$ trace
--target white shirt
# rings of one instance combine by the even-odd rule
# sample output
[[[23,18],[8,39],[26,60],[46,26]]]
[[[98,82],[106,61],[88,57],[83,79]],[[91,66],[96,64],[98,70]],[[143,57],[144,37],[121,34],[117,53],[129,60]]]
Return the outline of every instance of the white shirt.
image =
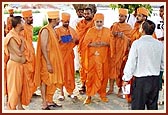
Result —
[[[163,31],[164,27],[164,23],[163,19],[159,16],[155,22],[156,26],[155,31],[155,33],[158,39],[159,38],[164,37],[164,29]]]
[[[138,40],[134,41],[131,47],[129,54],[128,59],[125,66],[124,70],[124,74],[122,78],[123,81],[129,81],[132,77],[133,76],[139,77],[146,76],[159,75],[160,71],[163,71],[164,67],[164,57],[163,44],[159,41],[153,38],[149,35],[143,35],[145,36],[141,36]]]
[[[136,21],[136,17],[132,14],[128,14],[127,17],[126,22],[131,25],[131,26],[133,29]]]
[[[75,18],[77,19],[73,20],[71,24],[70,24],[72,28],[76,30],[76,27],[79,22],[83,19],[85,18]]]

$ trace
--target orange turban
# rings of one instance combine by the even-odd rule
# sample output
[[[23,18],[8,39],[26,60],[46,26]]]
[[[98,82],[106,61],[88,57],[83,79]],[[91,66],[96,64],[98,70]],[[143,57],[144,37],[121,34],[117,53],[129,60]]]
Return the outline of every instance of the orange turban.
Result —
[[[96,13],[94,16],[94,20],[104,20],[104,15],[101,13]]]
[[[70,19],[70,14],[68,13],[62,13],[62,20],[65,21],[69,21]]]
[[[22,11],[22,16],[25,17],[31,17],[32,15],[32,10],[25,10],[27,11]]]
[[[49,19],[54,19],[59,18],[59,11],[48,11],[47,14]]]
[[[148,12],[149,13],[147,9],[143,7],[141,7],[137,9],[137,14],[142,14],[146,16],[148,16]]]
[[[119,9],[119,14],[123,15],[127,15],[128,13],[128,9],[122,8]]]
[[[8,9],[9,14],[14,13],[14,10],[12,9]]]

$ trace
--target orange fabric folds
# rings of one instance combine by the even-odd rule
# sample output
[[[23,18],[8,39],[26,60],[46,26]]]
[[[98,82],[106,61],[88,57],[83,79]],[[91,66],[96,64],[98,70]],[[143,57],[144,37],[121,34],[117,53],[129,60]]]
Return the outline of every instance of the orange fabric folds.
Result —
[[[74,74],[75,76],[74,63],[74,53],[73,49],[75,46],[76,45],[72,42],[73,40],[73,39],[77,39],[77,35],[74,29],[69,26],[67,30],[65,31],[66,28],[65,28],[62,26],[56,29],[56,33],[58,36],[61,52],[63,57],[64,65],[64,85],[66,89],[69,94],[72,94],[74,89],[75,89],[75,79]],[[63,43],[61,40],[61,36],[65,36],[67,35],[71,35],[72,38],[72,41],[66,43]]]
[[[116,22],[118,23],[114,23],[110,29],[111,29],[111,33],[116,32],[123,32],[123,34],[124,34],[122,38],[121,38],[117,36],[113,36],[112,39],[113,42],[111,43],[113,44],[111,48],[111,53],[110,64],[109,62],[110,66],[110,78],[113,79],[117,79],[122,72],[121,69],[121,67],[126,56],[128,55],[129,41],[131,35],[131,31],[132,29],[130,25],[126,23],[120,23]],[[119,85],[122,86],[122,84]]]
[[[32,15],[32,10],[24,10],[26,11],[22,11],[22,16],[25,17],[31,17]]]
[[[108,78],[108,62],[109,52],[109,48],[108,46],[94,47],[88,47],[89,43],[96,42],[104,42],[108,44],[110,44],[111,34],[110,36],[110,31],[107,27],[106,29],[104,26],[102,30],[98,30],[94,27],[90,29],[89,29],[84,39],[82,46],[82,52],[84,52],[84,63],[85,71],[87,72],[86,85],[86,93],[88,96],[92,96],[99,92],[101,98],[106,96],[106,89]]]
[[[128,9],[120,8],[119,10],[119,14],[126,15],[128,14]]]
[[[102,13],[98,13],[94,15],[94,20],[104,20],[104,15]]]
[[[56,34],[54,33],[52,28],[47,25],[40,30],[39,35],[38,41],[37,44],[36,60],[35,75],[35,82],[36,86],[40,86],[41,82],[43,82],[47,85],[49,86],[53,84],[57,86],[59,89],[63,84],[63,75],[64,77],[63,62],[62,55],[60,49],[60,45],[59,47],[58,41],[56,37]],[[44,28],[48,30],[49,34],[49,39],[47,48],[48,52],[48,56],[50,61],[53,68],[53,72],[52,74],[48,72],[46,62],[42,54],[41,47],[41,37],[40,39],[41,32]]]
[[[80,59],[79,57],[80,61],[79,59],[80,63],[80,77],[82,82],[85,82],[86,77],[86,73],[84,69],[84,65],[83,67],[84,63],[84,55],[82,51],[81,50],[84,38],[86,33],[87,33],[88,29],[94,26],[94,21],[92,20],[91,22],[87,22],[87,21],[83,19],[84,20],[82,20],[77,24],[76,29],[77,34],[79,38],[78,51],[79,55]]]
[[[148,16],[149,11],[145,8],[143,7],[141,7],[137,9],[137,14],[142,14],[146,16]]]
[[[23,86],[22,99],[22,104],[27,105],[29,104],[33,93],[35,92],[37,87],[35,86],[34,81],[35,64],[35,53],[32,41],[33,31],[33,26],[31,25],[25,24],[24,26],[24,30],[20,33],[25,39],[25,44],[24,48],[25,48],[24,54],[26,58],[27,62],[23,65],[24,67],[24,80],[23,78],[24,82]]]
[[[62,13],[62,20],[65,21],[69,21],[70,19],[70,14],[68,13]]]
[[[59,11],[48,11],[47,14],[49,19],[54,19],[59,18]]]
[[[21,96],[23,81],[23,65],[21,63],[15,62],[11,60],[9,60],[7,64],[7,82],[8,104],[7,103],[8,109],[16,109],[16,105],[18,104],[18,98],[20,94]],[[7,35],[5,39],[6,39],[4,43],[4,48],[5,54],[9,55],[8,49],[7,47],[9,42],[12,37],[20,47],[21,43],[21,39],[19,35],[18,37],[18,35],[14,30],[13,28],[8,35]]]

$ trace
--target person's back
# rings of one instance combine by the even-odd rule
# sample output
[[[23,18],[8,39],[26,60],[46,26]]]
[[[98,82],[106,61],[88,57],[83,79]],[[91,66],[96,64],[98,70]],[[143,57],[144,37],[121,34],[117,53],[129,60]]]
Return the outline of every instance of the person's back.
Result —
[[[155,72],[156,76],[160,70],[160,61],[162,57],[161,57],[163,52],[162,51],[161,49],[163,48],[163,44],[157,40],[148,35],[143,35],[145,36],[140,37],[140,39],[136,40],[134,44],[132,44],[138,48],[136,48],[137,50],[138,55],[139,53],[138,58],[139,56],[137,63],[137,65],[140,65],[141,70],[142,68],[146,71],[144,73],[142,72],[144,74],[138,74],[136,75],[140,75],[142,76],[150,73],[152,69],[153,70],[157,70],[155,71],[156,73]],[[136,70],[135,73],[139,73],[137,68],[137,72]]]
[[[152,21],[148,20],[146,20],[142,25],[142,35],[139,39],[134,41],[131,47],[128,58],[127,62],[124,69],[124,76],[122,77],[123,83],[124,88],[132,78],[134,78],[132,87],[132,91],[131,96],[132,96],[131,109],[136,110],[144,110],[146,105],[148,110],[158,110],[158,106],[157,101],[158,103],[159,87],[159,77],[160,71],[163,71],[164,67],[164,55],[163,44],[159,41],[155,39],[153,39],[152,35],[155,29],[155,25]]]
[[[56,104],[53,100],[53,96],[55,92],[56,88],[60,88],[62,85],[64,81],[63,79],[64,75],[63,65],[63,61],[60,49],[58,42],[56,32],[55,34],[54,28],[59,25],[59,11],[49,11],[47,12],[48,18],[48,22],[49,22],[46,26],[42,27],[40,31],[39,31],[37,44],[36,59],[35,74],[34,79],[36,87],[41,86],[41,93],[43,101],[42,104],[42,109],[45,110],[50,110],[50,106],[57,107],[62,107],[62,105]]]

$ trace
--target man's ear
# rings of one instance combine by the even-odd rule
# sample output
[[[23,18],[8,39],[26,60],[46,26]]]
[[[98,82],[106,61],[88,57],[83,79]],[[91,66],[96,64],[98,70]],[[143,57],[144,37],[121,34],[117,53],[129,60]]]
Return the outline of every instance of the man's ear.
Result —
[[[147,17],[145,16],[142,17],[144,18],[142,19],[147,20]]]

